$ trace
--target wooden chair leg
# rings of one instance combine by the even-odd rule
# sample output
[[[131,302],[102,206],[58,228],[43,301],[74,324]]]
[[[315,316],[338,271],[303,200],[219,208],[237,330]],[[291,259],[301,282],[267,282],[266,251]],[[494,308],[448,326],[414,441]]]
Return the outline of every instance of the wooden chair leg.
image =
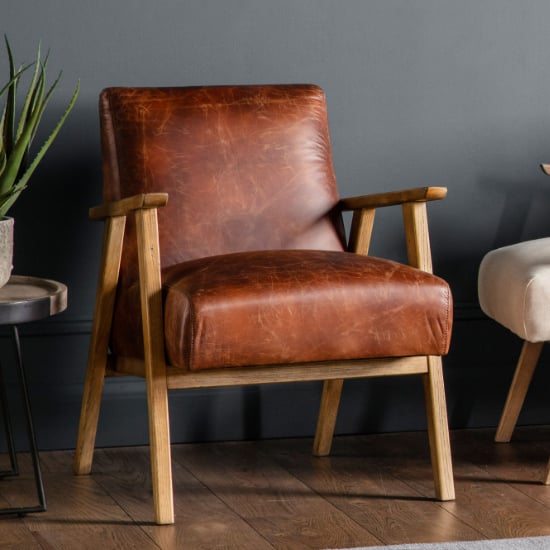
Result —
[[[140,293],[144,346],[145,369],[149,418],[149,431],[154,511],[156,524],[174,524],[174,514],[169,421],[168,394],[164,348],[162,305],[162,295],[157,213],[156,209],[147,209],[136,212],[136,224],[138,244],[138,256],[140,272]]]
[[[550,459],[547,464],[545,475],[543,481],[544,484],[546,485],[550,485]]]
[[[429,356],[428,361],[428,373],[423,375],[423,380],[426,404],[427,420],[431,459],[433,471],[436,497],[441,501],[454,500],[455,496],[452,462],[445,395],[441,356]]]
[[[74,459],[73,468],[74,473],[78,475],[88,474],[91,472],[96,435],[106,368],[106,358],[102,362],[101,358],[91,358],[88,368],[85,381],[83,395],[77,442]]]
[[[174,523],[173,489],[172,480],[169,421],[168,402],[168,392],[165,379],[155,379],[151,377],[147,381],[149,420],[150,452],[155,522],[160,525]]]
[[[107,219],[105,227],[99,280],[97,289],[93,323],[88,355],[88,363],[85,381],[77,443],[73,467],[74,473],[78,475],[90,473],[92,465],[94,448],[106,368],[109,337],[116,290],[119,273],[121,253],[126,219],[123,215]]]
[[[316,456],[326,456],[330,453],[340,400],[343,384],[343,380],[328,380],[324,382],[319,414],[315,437],[313,447],[313,454]]]
[[[509,442],[516,424],[539,357],[544,343],[543,342],[533,343],[525,341],[519,359],[512,382],[495,436],[495,442]]]

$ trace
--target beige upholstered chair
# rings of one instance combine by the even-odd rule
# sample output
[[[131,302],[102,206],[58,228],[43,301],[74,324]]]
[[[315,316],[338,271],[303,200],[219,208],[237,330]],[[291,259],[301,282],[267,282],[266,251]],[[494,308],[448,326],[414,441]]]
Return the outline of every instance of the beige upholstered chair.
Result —
[[[146,377],[155,521],[161,524],[174,522],[171,471],[168,390],[176,389],[315,380],[325,381],[313,451],[317,456],[329,454],[344,378],[419,374],[424,381],[429,439],[437,499],[454,499],[454,490],[441,358],[448,351],[452,320],[452,299],[448,284],[430,273],[432,269],[425,202],[446,196],[444,188],[423,188],[340,200],[334,176],[324,94],[317,86],[305,85],[176,88],[110,88],[101,93],[100,106],[105,205],[91,209],[91,218],[105,221],[105,235],[75,462],[75,473],[90,473],[104,377],[110,374]],[[402,205],[410,266],[367,255],[376,207]],[[342,213],[353,212],[350,239],[345,239]]]
[[[522,242],[493,250],[486,254],[480,265],[478,279],[478,293],[481,309],[490,317],[523,339],[523,346],[495,436],[496,442],[509,442],[511,438],[544,343],[550,340],[550,237]],[[546,484],[550,481],[550,462],[545,477]],[[550,165],[542,165],[543,171],[550,176]]]

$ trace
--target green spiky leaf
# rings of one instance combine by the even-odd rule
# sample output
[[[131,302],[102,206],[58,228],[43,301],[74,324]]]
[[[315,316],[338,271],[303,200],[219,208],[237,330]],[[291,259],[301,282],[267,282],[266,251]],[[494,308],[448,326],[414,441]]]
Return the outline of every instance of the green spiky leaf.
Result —
[[[39,150],[31,161],[31,146],[46,108],[60,80],[61,72],[46,91],[46,69],[49,53],[42,59],[40,45],[38,48],[35,62],[16,70],[12,51],[7,36],[5,39],[9,69],[9,80],[0,90],[0,98],[5,94],[5,103],[0,116],[0,216],[4,216],[28,184],[30,178],[53,142],[75,104],[81,86],[78,84],[65,111]],[[16,105],[18,90],[22,74],[34,64],[34,69],[24,97],[23,106],[18,114]]]

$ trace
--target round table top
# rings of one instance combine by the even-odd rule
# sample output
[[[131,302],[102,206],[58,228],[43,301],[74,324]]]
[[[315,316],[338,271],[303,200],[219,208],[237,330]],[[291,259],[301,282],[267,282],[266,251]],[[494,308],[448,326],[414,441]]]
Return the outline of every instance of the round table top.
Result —
[[[34,277],[12,275],[7,284],[0,288],[0,324],[15,324],[42,319],[64,311],[67,306],[67,287],[63,284],[52,280]]]

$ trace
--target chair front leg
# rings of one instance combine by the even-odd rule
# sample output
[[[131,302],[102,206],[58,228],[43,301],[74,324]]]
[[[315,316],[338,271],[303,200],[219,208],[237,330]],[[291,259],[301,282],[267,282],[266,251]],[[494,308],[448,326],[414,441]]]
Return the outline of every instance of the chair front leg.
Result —
[[[140,288],[148,409],[151,464],[155,520],[157,524],[174,524],[174,515],[171,460],[167,378],[164,354],[164,336],[162,312],[162,292],[160,272],[160,258],[158,236],[157,211],[153,208],[136,211],[136,218],[140,280]]]
[[[427,358],[428,364],[428,372],[423,375],[423,380],[426,404],[427,420],[431,459],[434,479],[436,498],[442,501],[454,500],[455,494],[447,414],[441,356],[431,356]]]
[[[509,442],[516,424],[540,355],[544,342],[539,342],[535,343],[524,341],[522,349],[501,417],[495,437],[495,442]]]

